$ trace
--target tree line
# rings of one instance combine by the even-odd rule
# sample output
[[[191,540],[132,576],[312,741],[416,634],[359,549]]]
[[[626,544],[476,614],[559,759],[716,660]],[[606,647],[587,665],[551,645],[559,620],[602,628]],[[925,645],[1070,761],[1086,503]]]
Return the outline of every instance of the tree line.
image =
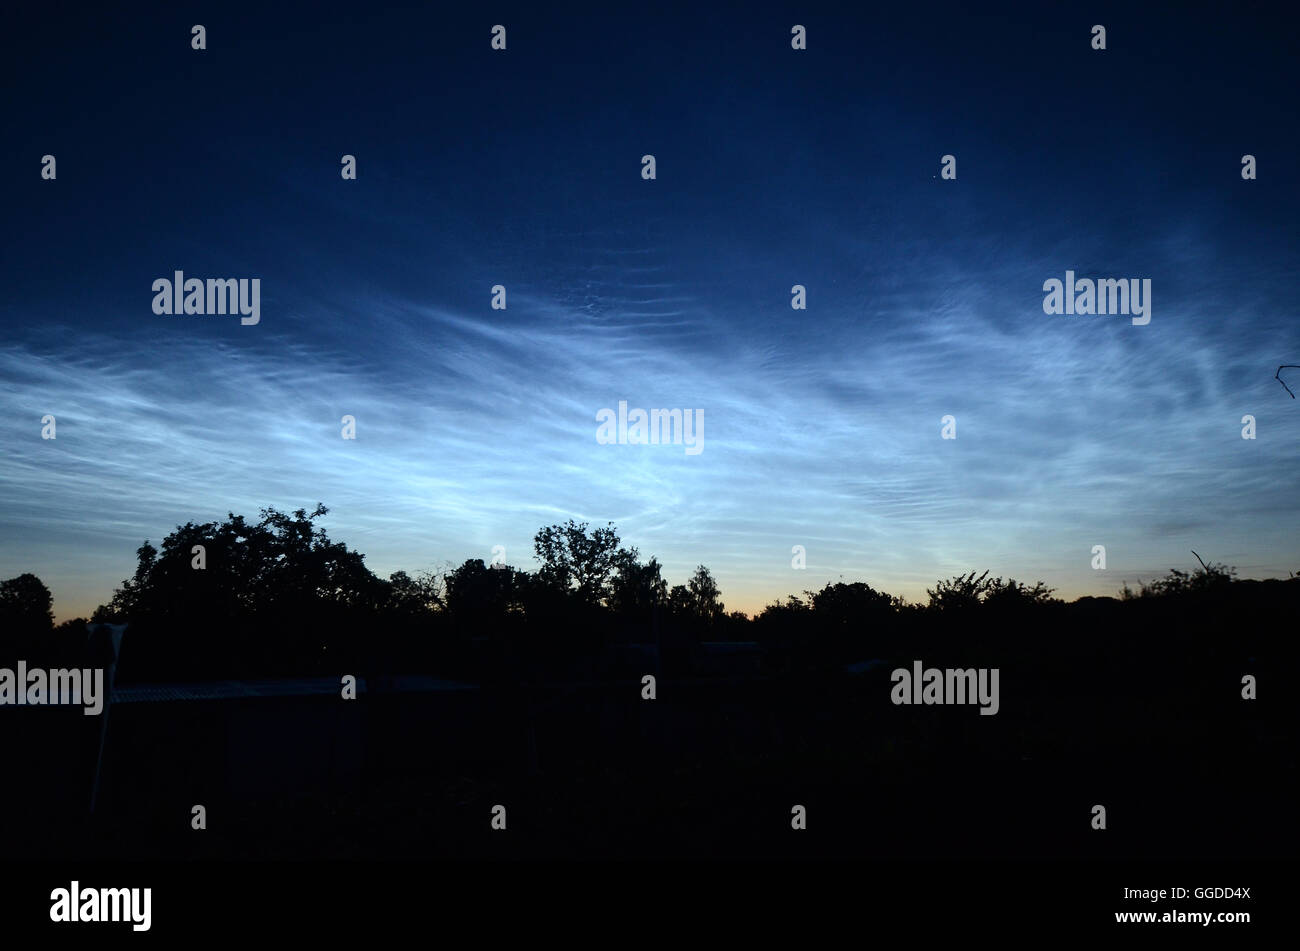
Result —
[[[329,510],[319,505],[287,513],[265,507],[255,521],[232,513],[223,521],[180,525],[156,547],[146,540],[138,549],[136,570],[92,616],[91,622],[131,623],[119,670],[126,679],[152,680],[304,675],[345,670],[483,675],[505,671],[576,669],[614,643],[655,643],[665,657],[683,657],[703,641],[757,641],[775,655],[807,664],[834,664],[889,647],[890,635],[919,624],[1011,621],[1063,604],[1043,582],[1027,583],[971,572],[936,582],[924,604],[910,603],[860,582],[838,582],[769,604],[752,619],[740,612],[727,612],[711,570],[701,564],[684,584],[668,585],[659,561],[623,544],[612,522],[600,528],[572,520],[542,528],[534,536],[535,571],[470,558],[454,569],[377,577],[365,564],[362,554],[330,539],[318,522]],[[86,620],[80,618],[54,627],[50,591],[32,574],[0,582],[0,658],[73,664],[85,641]],[[1233,580],[1234,568],[1203,564],[1195,573],[1172,570],[1166,578],[1121,591],[1123,599],[1139,600],[1215,590]]]

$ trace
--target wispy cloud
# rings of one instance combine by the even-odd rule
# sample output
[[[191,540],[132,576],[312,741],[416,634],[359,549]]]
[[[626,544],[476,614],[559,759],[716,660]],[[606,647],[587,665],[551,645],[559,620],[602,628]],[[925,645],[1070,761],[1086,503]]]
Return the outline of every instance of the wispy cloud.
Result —
[[[630,299],[592,285],[585,304],[521,292],[504,311],[471,315],[400,299],[368,300],[366,331],[378,343],[360,354],[346,350],[346,332],[308,344],[266,336],[257,345],[176,334],[155,342],[146,361],[123,339],[76,329],[74,346],[12,345],[0,350],[0,400],[7,452],[0,478],[6,539],[0,575],[32,569],[53,584],[62,614],[88,610],[130,572],[134,547],[188,520],[327,502],[331,534],[361,549],[381,573],[483,556],[502,543],[512,564],[529,566],[534,529],[569,516],[619,524],[626,541],[658,555],[678,578],[702,562],[714,568],[734,606],[745,607],[843,575],[916,597],[937,576],[971,567],[1046,579],[1070,593],[1109,593],[1139,566],[1186,562],[1189,542],[1236,551],[1279,574],[1297,563],[1295,447],[1300,421],[1269,387],[1267,347],[1209,319],[1213,306],[1163,290],[1152,325],[1046,317],[1038,306],[1043,268],[1020,267],[984,275],[931,275],[912,289],[912,306],[853,331],[831,319],[814,363],[805,347],[787,347],[781,327],[759,322],[733,346],[686,347],[659,332],[678,308],[700,315],[689,336],[708,337],[709,326],[743,327],[743,317],[666,287],[640,287]],[[705,452],[692,458],[673,447],[597,445],[595,412],[622,399],[637,405],[705,410]],[[1088,568],[1092,544],[1107,544],[1110,569],[1103,575]],[[38,420],[47,412],[58,417],[58,440],[41,440]],[[1240,440],[1240,416],[1255,413],[1262,438]],[[790,547],[807,546],[808,571],[790,569]],[[940,440],[940,416],[956,416],[958,439]],[[342,415],[357,417],[357,440],[340,438]]]

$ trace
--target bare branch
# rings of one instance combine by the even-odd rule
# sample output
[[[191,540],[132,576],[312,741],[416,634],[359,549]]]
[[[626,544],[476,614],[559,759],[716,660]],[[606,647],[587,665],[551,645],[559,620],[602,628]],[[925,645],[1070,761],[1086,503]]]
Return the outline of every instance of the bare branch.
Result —
[[[1275,377],[1284,387],[1294,400],[1296,397],[1287,384],[1281,379],[1280,374],[1281,369],[1288,368],[1295,368],[1300,369],[1300,365],[1280,365],[1275,375]]]

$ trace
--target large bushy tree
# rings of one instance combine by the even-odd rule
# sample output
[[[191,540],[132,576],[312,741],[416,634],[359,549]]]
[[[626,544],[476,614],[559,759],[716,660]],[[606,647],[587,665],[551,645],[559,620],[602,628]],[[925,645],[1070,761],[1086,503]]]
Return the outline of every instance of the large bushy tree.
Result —
[[[361,663],[364,629],[394,596],[394,584],[378,579],[364,564],[364,556],[331,539],[315,522],[329,511],[319,504],[310,513],[301,508],[289,515],[268,507],[255,522],[231,513],[225,522],[185,523],[167,536],[158,549],[147,541],[137,550],[137,570],[115,593],[110,604],[96,612],[96,620],[126,620],[132,623],[131,645],[123,644],[123,669],[129,648],[136,673],[146,670],[154,676],[210,676],[219,674],[305,672]]]
[[[611,579],[619,567],[620,539],[612,523],[603,528],[591,529],[586,522],[578,523],[571,519],[565,523],[548,526],[538,531],[534,539],[535,556],[541,565],[537,576],[542,582],[573,597],[582,605],[593,606],[605,603],[609,597]]]

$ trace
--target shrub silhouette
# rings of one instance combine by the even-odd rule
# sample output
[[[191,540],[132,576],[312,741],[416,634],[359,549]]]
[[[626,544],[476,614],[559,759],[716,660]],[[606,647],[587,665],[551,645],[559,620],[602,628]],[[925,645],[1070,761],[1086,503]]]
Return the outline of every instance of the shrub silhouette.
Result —
[[[1135,591],[1125,582],[1121,590],[1121,598],[1125,600],[1211,592],[1221,590],[1235,580],[1238,569],[1223,564],[1202,562],[1196,555],[1201,564],[1200,568],[1189,573],[1172,567],[1165,577],[1148,582],[1139,582],[1139,590]]]

